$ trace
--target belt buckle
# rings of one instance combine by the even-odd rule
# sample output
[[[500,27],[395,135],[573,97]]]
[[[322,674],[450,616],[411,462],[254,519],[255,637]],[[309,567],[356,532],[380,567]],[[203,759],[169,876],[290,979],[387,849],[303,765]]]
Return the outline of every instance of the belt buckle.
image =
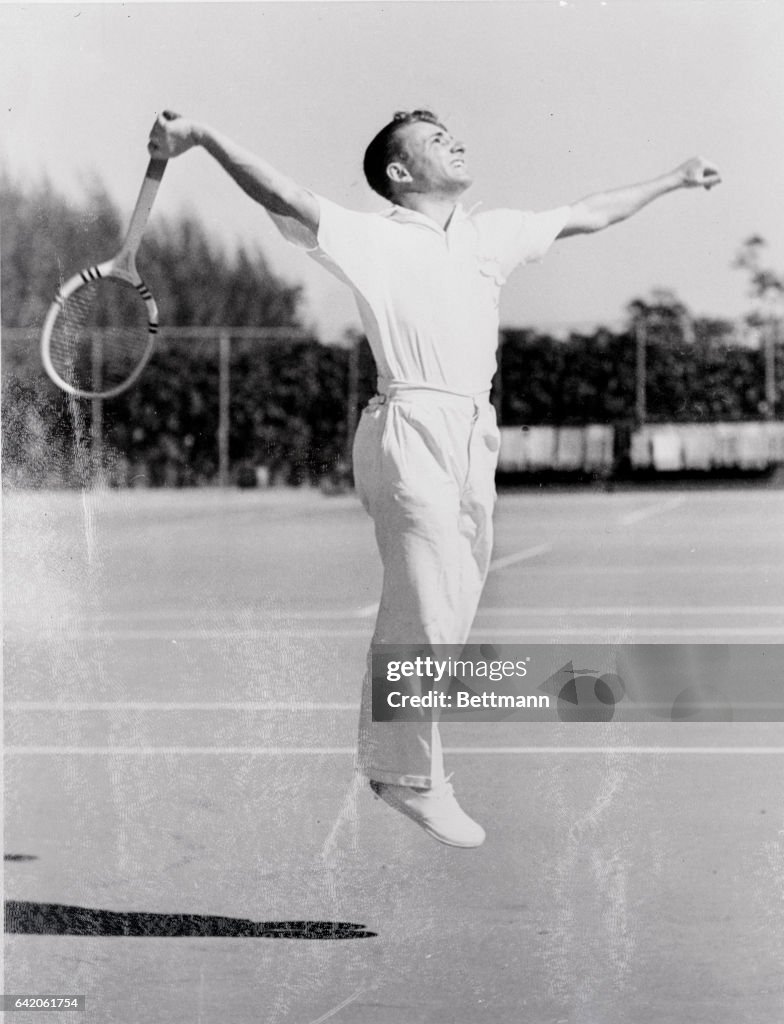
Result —
[[[373,411],[386,404],[388,397],[386,394],[376,394],[370,399],[366,408],[366,411]]]

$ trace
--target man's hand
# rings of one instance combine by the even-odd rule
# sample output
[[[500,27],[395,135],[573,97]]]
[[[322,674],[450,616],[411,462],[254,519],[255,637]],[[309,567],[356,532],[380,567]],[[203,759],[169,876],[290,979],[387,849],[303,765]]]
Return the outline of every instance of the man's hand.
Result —
[[[169,159],[180,155],[197,144],[195,126],[193,122],[169,110],[165,110],[157,118],[150,133],[147,150],[154,159]]]
[[[715,166],[698,156],[687,161],[669,173],[646,182],[585,197],[577,202],[571,204],[569,219],[560,233],[559,238],[602,230],[611,225],[627,219],[654,200],[670,192],[683,188],[704,187],[707,191],[721,182],[721,174]]]
[[[721,174],[716,166],[700,157],[694,157],[678,167],[676,173],[680,174],[682,186],[687,188],[704,187],[707,191],[721,182]]]

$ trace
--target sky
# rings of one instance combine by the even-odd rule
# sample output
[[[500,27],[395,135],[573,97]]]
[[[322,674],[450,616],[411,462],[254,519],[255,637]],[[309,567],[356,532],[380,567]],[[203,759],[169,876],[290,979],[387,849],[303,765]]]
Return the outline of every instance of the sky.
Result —
[[[725,179],[720,188],[667,195],[629,221],[599,234],[557,242],[543,263],[515,273],[506,288],[500,312],[505,325],[616,324],[629,301],[659,287],[673,289],[695,314],[736,317],[749,309],[746,278],[730,264],[743,240],[755,233],[769,241],[768,262],[784,271],[784,61],[784,5],[778,0],[684,0],[461,2],[294,2],[0,4],[0,91],[3,119],[0,165],[17,178],[44,177],[69,196],[82,197],[94,175],[102,180],[121,209],[130,214],[147,163],[146,138],[156,113],[167,107],[209,124],[261,155],[303,184],[345,206],[369,212],[385,207],[361,178],[362,153],[371,136],[399,109],[430,107],[466,145],[475,182],[464,202],[542,211],[602,190],[656,177],[697,153],[718,163]],[[205,151],[192,151],[170,162],[152,216],[166,221],[185,211],[198,214],[213,237],[229,248],[240,242],[262,249],[276,272],[306,288],[306,318],[328,342],[359,322],[349,292],[281,238],[263,211],[244,196]]]

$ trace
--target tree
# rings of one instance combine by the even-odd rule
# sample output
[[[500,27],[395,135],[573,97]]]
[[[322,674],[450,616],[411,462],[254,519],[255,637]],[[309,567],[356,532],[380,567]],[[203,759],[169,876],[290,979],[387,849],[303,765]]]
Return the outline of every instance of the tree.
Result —
[[[745,241],[736,255],[732,267],[746,271],[749,276],[749,294],[756,302],[756,308],[749,314],[749,318],[762,318],[767,319],[773,316],[780,316],[784,299],[784,278],[772,269],[762,265],[767,243],[760,235],[752,235]]]
[[[767,418],[773,418],[784,383],[776,378],[781,375],[782,359],[780,354],[778,360],[776,350],[781,347],[781,336],[780,327],[784,302],[784,278],[772,269],[762,265],[767,243],[760,235],[752,235],[744,242],[733,263],[734,268],[746,271],[749,276],[749,295],[754,301],[754,306],[746,318],[749,325],[759,330],[761,335],[761,345],[764,355],[764,399],[760,406]]]

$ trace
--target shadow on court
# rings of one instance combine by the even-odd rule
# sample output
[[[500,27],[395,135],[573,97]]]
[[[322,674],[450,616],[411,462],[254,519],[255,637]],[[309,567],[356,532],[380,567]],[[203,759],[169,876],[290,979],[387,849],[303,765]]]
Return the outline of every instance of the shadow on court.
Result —
[[[5,903],[5,931],[9,933],[39,935],[150,937],[270,938],[316,940],[342,940],[377,937],[375,933],[358,924],[327,921],[285,921],[262,922],[219,916],[133,912],[119,912],[60,904],[14,901]]]

